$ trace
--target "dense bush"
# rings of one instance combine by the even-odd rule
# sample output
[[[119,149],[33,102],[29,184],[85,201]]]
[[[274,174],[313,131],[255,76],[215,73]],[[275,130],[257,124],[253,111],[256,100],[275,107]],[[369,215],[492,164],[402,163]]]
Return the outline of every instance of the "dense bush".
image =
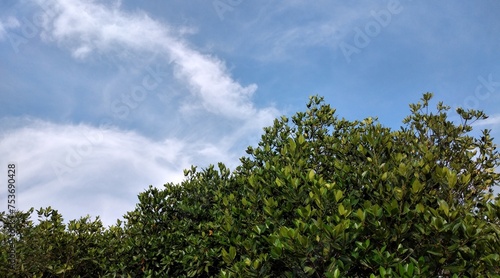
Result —
[[[477,137],[471,136],[472,122],[487,118],[481,111],[457,109],[463,122],[455,124],[447,118],[448,107],[439,102],[434,112],[428,107],[432,96],[427,92],[419,103],[410,105],[411,113],[403,122],[404,126],[397,130],[384,127],[374,119],[351,121],[337,118],[334,110],[319,97],[312,97],[305,112],[299,112],[289,120],[285,117],[275,120],[274,125],[266,128],[258,147],[247,149],[248,157],[241,158],[241,165],[232,172],[222,164],[198,171],[195,166],[186,171],[186,180],[180,184],[168,184],[162,189],[151,187],[140,195],[136,209],[125,214],[125,222],[105,229],[98,219],[92,222],[85,218],[64,225],[59,214],[50,208],[38,212],[42,220],[35,226],[29,219],[29,213],[20,213],[10,220],[5,214],[0,215],[4,228],[15,227],[16,263],[13,269],[8,258],[9,246],[6,230],[1,235],[0,271],[12,277],[99,277],[213,277],[500,277],[500,196],[493,197],[492,187],[500,184],[500,176],[495,170],[500,164],[500,157],[487,130]]]

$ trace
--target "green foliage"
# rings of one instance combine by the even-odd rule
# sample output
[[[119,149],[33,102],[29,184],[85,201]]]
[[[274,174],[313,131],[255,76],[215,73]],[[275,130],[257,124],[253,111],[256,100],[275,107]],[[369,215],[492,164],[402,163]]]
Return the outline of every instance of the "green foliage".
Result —
[[[1,256],[0,269],[3,277],[97,277],[109,265],[107,256],[114,255],[110,253],[104,238],[104,229],[100,220],[90,221],[89,217],[84,217],[77,221],[73,220],[65,225],[62,217],[57,210],[50,208],[37,210],[38,224],[36,225],[29,219],[32,209],[26,213],[19,212],[12,216],[1,214],[0,219],[6,229],[14,228],[15,263],[13,266],[7,252],[11,251],[12,245],[5,240],[8,232],[2,234],[3,238],[1,241],[4,248]]]
[[[20,213],[13,218],[0,214],[5,229],[15,226],[16,266],[12,268],[8,256],[7,232],[0,233],[0,271],[11,277],[163,277],[500,277],[500,196],[493,197],[492,187],[500,184],[500,176],[495,170],[500,164],[500,156],[487,129],[477,138],[471,135],[472,122],[487,118],[481,111],[457,109],[462,121],[459,125],[448,120],[448,107],[439,102],[435,111],[430,111],[431,93],[426,93],[419,103],[410,105],[411,113],[403,122],[404,126],[397,130],[384,127],[374,118],[352,121],[337,118],[335,111],[319,97],[311,97],[305,112],[299,112],[290,119],[284,117],[275,120],[273,126],[266,128],[258,146],[247,148],[248,157],[241,158],[241,164],[232,172],[220,163],[199,171],[194,167],[185,171],[186,179],[180,184],[168,184],[162,189],[152,187],[140,194],[136,209],[125,215],[126,222],[104,229],[98,219],[92,222],[85,218],[63,225],[61,216],[51,208],[38,211],[40,219],[36,226],[29,219],[29,213]]]

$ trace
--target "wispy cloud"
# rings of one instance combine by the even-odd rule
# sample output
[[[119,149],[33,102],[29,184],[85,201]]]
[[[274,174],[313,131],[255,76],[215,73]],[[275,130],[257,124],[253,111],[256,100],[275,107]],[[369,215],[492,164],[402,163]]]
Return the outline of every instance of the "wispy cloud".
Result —
[[[496,114],[489,116],[487,119],[478,121],[473,124],[476,126],[500,126],[500,114]]]
[[[244,51],[260,61],[275,61],[297,60],[297,53],[304,51],[310,52],[312,48],[322,48],[336,50],[339,43],[353,35],[353,29],[356,25],[371,19],[370,11],[382,9],[384,5],[380,3],[365,1],[361,9],[350,4],[340,5],[334,2],[328,1],[309,2],[305,1],[289,1],[277,3],[267,2],[258,6],[252,13],[257,15],[251,20],[246,21],[240,20],[230,23],[238,25],[247,33],[255,34],[251,41],[242,36],[241,41],[224,41],[223,47],[237,51]]]
[[[172,31],[176,27],[169,26],[162,22],[156,21],[143,12],[128,13],[121,11],[119,1],[113,5],[107,6],[91,1],[81,1],[71,2],[54,0],[44,22],[42,36],[48,42],[52,41],[70,50],[74,58],[83,59],[95,52],[102,53],[111,52],[116,48],[127,48],[133,51],[157,53],[159,58],[163,57],[168,63],[173,65],[176,78],[186,84],[198,105],[190,107],[203,108],[212,113],[231,118],[242,119],[247,119],[259,113],[251,101],[251,97],[258,87],[254,84],[244,86],[233,80],[223,61],[212,55],[200,53],[189,45],[177,32]]]

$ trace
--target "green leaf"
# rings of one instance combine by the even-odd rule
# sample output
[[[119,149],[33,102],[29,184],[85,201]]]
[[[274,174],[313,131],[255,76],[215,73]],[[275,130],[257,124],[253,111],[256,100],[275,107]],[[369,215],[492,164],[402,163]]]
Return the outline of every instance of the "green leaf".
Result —
[[[346,213],[346,211],[343,205],[344,204],[339,204],[338,209],[340,215],[344,216]]]
[[[305,141],[305,139],[303,135],[301,133],[298,138],[298,143],[301,145],[303,145]]]
[[[413,183],[412,184],[412,194],[413,192],[415,194],[419,192],[423,189],[423,185],[420,183],[419,179],[415,179]]]
[[[281,257],[282,253],[282,247],[274,246],[272,246],[270,254],[272,258],[277,259]]]
[[[290,151],[293,155],[294,154],[296,149],[296,145],[295,141],[291,138],[289,138],[288,143],[289,141]]]
[[[229,256],[232,262],[232,259],[233,261],[236,255],[236,248],[232,246],[229,249]]]
[[[235,247],[231,246],[229,249],[229,252],[228,252],[224,249],[222,249],[222,255],[224,262],[228,263],[226,264],[231,264],[233,261],[236,255],[236,251]]]
[[[423,213],[425,210],[425,208],[423,204],[422,203],[418,203],[416,206],[416,210],[420,213]]]
[[[315,269],[311,267],[307,266],[304,267],[304,272],[308,274],[309,275],[311,275],[315,273]]]
[[[315,176],[315,171],[311,169],[308,174],[308,177],[309,181],[313,181]]]
[[[356,213],[358,217],[361,221],[364,221],[365,219],[365,215],[364,211],[359,208]]]
[[[485,261],[491,264],[492,265],[498,265],[498,264],[500,260],[500,255],[498,254],[490,254],[486,256],[481,258],[482,261]]]
[[[335,201],[338,202],[343,198],[343,191],[341,190],[335,190]]]
[[[427,250],[427,253],[429,253],[436,256],[442,257],[443,255],[442,253],[435,251],[431,250]]]
[[[414,269],[415,268],[413,263],[409,263],[408,268],[408,269],[407,273],[409,277],[413,277]]]
[[[277,177],[275,180],[276,185],[279,187],[283,186],[285,184]]]
[[[398,169],[399,174],[402,176],[406,176],[406,175],[408,168],[406,164],[404,163],[400,163]]]
[[[384,267],[380,266],[379,268],[379,272],[381,276],[381,277],[385,277],[386,275],[386,271]]]
[[[446,201],[444,200],[440,200],[439,203],[439,208],[444,212],[446,216],[449,216],[449,207]]]
[[[454,173],[450,171],[449,170],[447,177],[448,185],[450,188],[454,188],[457,182],[457,175]]]
[[[395,187],[393,188],[394,194],[397,200],[402,200],[403,196],[403,190],[399,187]]]
[[[461,175],[461,183],[464,184],[469,184],[469,183],[471,179],[471,174],[469,173],[470,174],[465,174]]]

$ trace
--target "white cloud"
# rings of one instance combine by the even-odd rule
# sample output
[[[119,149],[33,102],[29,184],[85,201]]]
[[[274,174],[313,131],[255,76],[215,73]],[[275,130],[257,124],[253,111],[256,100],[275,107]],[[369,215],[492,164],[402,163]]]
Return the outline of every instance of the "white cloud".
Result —
[[[474,123],[474,126],[495,126],[500,125],[500,114],[496,114],[488,117],[487,119],[478,121]]]
[[[73,57],[83,59],[95,51],[101,53],[114,51],[114,48],[128,48],[134,51],[159,53],[158,57],[163,57],[174,66],[175,77],[186,85],[198,105],[185,107],[189,109],[202,107],[209,112],[229,118],[242,120],[251,118],[258,113],[251,100],[251,96],[257,90],[257,85],[253,84],[243,86],[232,79],[223,61],[214,56],[201,53],[194,49],[178,35],[186,32],[172,32],[174,28],[154,20],[144,13],[126,13],[120,10],[119,2],[110,7],[91,1],[59,1],[53,0],[51,5],[52,11],[47,13],[42,35],[46,41],[53,41],[71,50]]]
[[[51,206],[61,211],[67,221],[88,214],[95,216],[100,215],[106,224],[111,224],[126,212],[133,209],[139,193],[150,185],[159,187],[168,182],[180,182],[183,178],[183,170],[193,165],[206,165],[216,163],[218,159],[235,161],[236,159],[223,149],[223,144],[217,145],[201,141],[191,142],[172,137],[161,141],[155,141],[133,132],[114,129],[102,129],[86,125],[58,125],[37,120],[29,120],[20,128],[11,129],[0,138],[0,156],[4,159],[2,164],[15,161],[18,166],[18,188],[17,197],[21,209],[26,210],[31,207],[37,208]],[[1,199],[6,199],[3,193]]]

